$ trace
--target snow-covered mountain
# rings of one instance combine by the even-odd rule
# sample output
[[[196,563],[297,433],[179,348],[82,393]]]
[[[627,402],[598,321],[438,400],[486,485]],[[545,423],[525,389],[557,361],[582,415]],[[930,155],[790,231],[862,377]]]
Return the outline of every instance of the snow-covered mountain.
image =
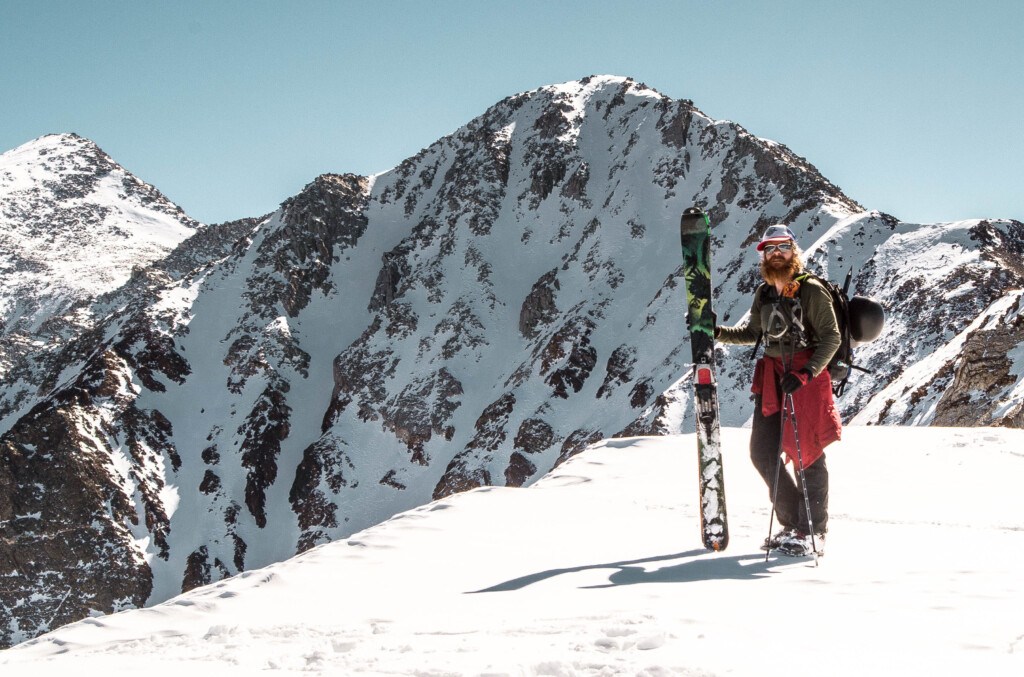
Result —
[[[764,485],[745,456],[748,430],[724,429],[732,538],[727,552],[704,551],[699,535],[694,435],[606,440],[570,459],[527,489],[488,487],[452,496],[400,514],[380,525],[277,564],[191,591],[155,607],[88,619],[0,653],[4,675],[41,674],[250,675],[268,671],[284,675],[708,675],[951,676],[1016,677],[1024,672],[1024,581],[1018,569],[1024,547],[1024,515],[1014,507],[1024,473],[1024,431],[1001,429],[923,429],[852,426],[828,454],[832,477],[830,533],[819,567],[809,558],[767,557],[758,549],[769,523]]]
[[[724,323],[740,321],[758,279],[753,243],[768,224],[785,221],[797,232],[814,268],[837,279],[854,266],[857,290],[881,299],[890,313],[886,336],[857,353],[872,373],[860,376],[842,402],[846,417],[868,423],[1019,425],[1024,397],[1020,310],[1022,224],[1008,220],[915,225],[861,207],[784,146],[752,136],[735,123],[711,120],[686,100],[673,100],[629,79],[600,76],[514,95],[390,171],[373,177],[324,174],[266,218],[199,228],[166,257],[124,272],[123,286],[91,293],[81,308],[91,321],[56,343],[37,337],[51,356],[11,382],[0,426],[0,607],[11,619],[0,623],[0,642],[16,642],[87,614],[149,604],[355,533],[400,512],[477,486],[526,486],[590,444],[614,437],[692,430],[685,313],[678,247],[678,214],[694,202],[708,208],[714,224],[717,312]],[[723,420],[740,426],[749,418],[749,349],[722,351]]]
[[[124,170],[92,142],[73,134],[45,136],[0,155],[0,205],[3,289],[2,309],[5,332],[35,330],[53,314],[67,309],[76,302],[116,288],[127,281],[134,267],[143,267],[164,257],[199,226],[155,189]]]
[[[53,372],[50,361],[68,341],[91,329],[96,319],[92,303],[99,297],[122,287],[133,274],[164,258],[200,226],[151,186],[127,172],[90,141],[73,134],[46,136],[0,155],[0,378],[5,386],[0,401],[0,418],[29,407],[44,372]]]

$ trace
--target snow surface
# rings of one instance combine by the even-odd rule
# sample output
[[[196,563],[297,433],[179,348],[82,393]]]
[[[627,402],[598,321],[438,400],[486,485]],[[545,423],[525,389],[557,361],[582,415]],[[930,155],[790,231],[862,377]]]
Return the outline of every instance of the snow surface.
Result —
[[[345,540],[323,545],[298,557],[201,588],[154,607],[84,620],[0,653],[4,676],[64,670],[78,674],[109,674],[118,669],[150,675],[192,674],[481,675],[1024,675],[1024,521],[1018,494],[1024,475],[1024,430],[854,427],[827,453],[831,476],[831,522],[826,554],[816,568],[810,559],[766,558],[757,548],[768,530],[767,493],[746,458],[747,430],[723,429],[732,540],[727,552],[714,554],[701,549],[697,520],[696,443],[693,435],[606,440],[566,462],[528,489],[482,488],[413,509]]]

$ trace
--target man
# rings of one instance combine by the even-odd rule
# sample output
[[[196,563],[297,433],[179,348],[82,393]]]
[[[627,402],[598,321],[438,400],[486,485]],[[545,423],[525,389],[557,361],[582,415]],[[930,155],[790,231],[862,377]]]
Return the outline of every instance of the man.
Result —
[[[804,274],[801,252],[790,229],[784,225],[769,226],[755,249],[761,253],[760,270],[765,283],[757,288],[747,322],[733,327],[715,327],[716,339],[728,344],[754,344],[761,336],[765,346],[764,356],[756,363],[752,387],[755,403],[750,449],[752,463],[767,484],[781,531],[767,538],[763,547],[796,556],[813,554],[812,542],[822,554],[828,519],[828,474],[823,448],[841,437],[841,422],[835,406],[827,366],[841,341],[829,291],[814,279]],[[808,517],[799,472],[801,459],[812,514]],[[780,468],[780,448],[796,470],[795,478]],[[793,411],[782,415],[791,398]]]

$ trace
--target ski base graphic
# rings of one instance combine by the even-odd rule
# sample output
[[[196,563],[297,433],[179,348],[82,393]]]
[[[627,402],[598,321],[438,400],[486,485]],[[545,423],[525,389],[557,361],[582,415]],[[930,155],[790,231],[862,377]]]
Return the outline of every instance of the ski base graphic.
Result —
[[[711,270],[711,238],[709,217],[698,207],[691,207],[684,211],[680,224],[683,265],[688,310],[686,322],[690,334],[693,362],[694,402],[698,448],[701,529],[704,546],[709,550],[722,551],[727,547],[729,539],[724,486],[724,470],[722,462],[719,408],[715,368],[714,341],[715,316],[713,310]]]

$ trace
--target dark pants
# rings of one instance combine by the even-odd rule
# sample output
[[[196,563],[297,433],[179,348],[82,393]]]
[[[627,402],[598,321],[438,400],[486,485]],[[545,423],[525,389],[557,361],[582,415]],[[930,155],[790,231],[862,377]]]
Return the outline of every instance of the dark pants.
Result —
[[[809,532],[803,491],[799,483],[799,471],[791,475],[784,464],[780,467],[779,460],[781,452],[781,412],[766,417],[762,415],[761,396],[755,397],[755,408],[750,445],[750,455],[754,466],[766,483],[771,501],[776,474],[778,468],[778,486],[775,504],[775,513],[781,526]],[[827,530],[828,512],[828,472],[824,453],[814,464],[803,469],[810,502],[814,533],[823,533]],[[793,422],[787,417],[786,426]]]

